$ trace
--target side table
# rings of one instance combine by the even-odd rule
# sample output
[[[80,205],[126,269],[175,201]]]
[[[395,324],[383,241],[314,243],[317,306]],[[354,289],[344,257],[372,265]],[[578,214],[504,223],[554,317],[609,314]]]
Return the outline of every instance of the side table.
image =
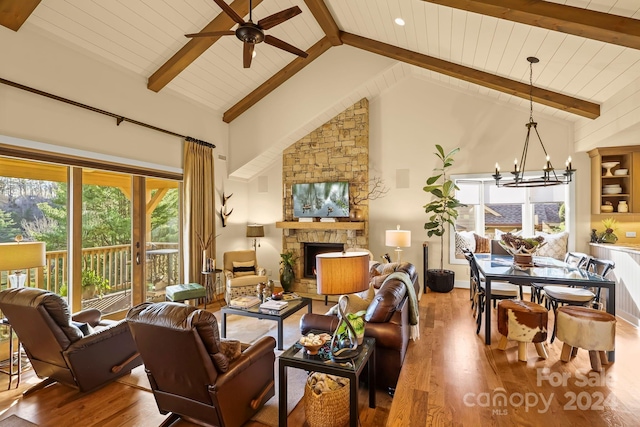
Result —
[[[18,339],[18,350],[16,354],[14,351],[13,329],[7,318],[0,319],[0,326],[3,326],[8,329],[9,333],[9,365],[7,370],[0,369],[0,372],[9,376],[8,386],[7,390],[10,390],[13,380],[13,376],[17,377],[16,388],[18,388],[20,383],[22,366],[21,365],[21,344],[16,334],[16,338]],[[14,362],[16,356],[17,358],[17,363]],[[17,364],[17,371],[15,368],[15,364]]]
[[[331,361],[325,354],[309,355],[299,342],[288,349],[278,357],[279,403],[279,427],[287,427],[287,368],[293,368],[326,373],[350,379],[350,427],[357,427],[359,423],[358,416],[358,390],[359,378],[365,366],[368,366],[369,408],[376,408],[375,353],[375,339],[371,337],[364,337],[363,344],[359,345],[360,353],[349,363],[338,363]]]
[[[224,270],[215,268],[217,269],[210,271],[202,271],[201,273],[204,277],[205,282],[204,286],[206,290],[206,301],[210,302],[213,300],[217,301],[217,298],[222,287],[221,285],[220,274]]]

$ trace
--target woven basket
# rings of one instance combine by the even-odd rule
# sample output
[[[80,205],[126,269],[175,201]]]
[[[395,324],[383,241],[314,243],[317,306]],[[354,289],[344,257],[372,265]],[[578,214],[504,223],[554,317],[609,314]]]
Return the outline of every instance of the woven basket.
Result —
[[[341,388],[318,395],[314,393],[307,379],[303,398],[307,424],[311,427],[345,427],[349,422],[350,410],[350,401],[349,403],[350,390],[349,383]]]

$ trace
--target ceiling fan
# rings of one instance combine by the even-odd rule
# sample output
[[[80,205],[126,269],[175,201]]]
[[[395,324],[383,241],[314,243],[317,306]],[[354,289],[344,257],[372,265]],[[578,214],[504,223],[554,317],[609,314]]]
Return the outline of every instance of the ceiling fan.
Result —
[[[234,35],[243,42],[243,64],[244,68],[249,68],[252,60],[255,44],[263,42],[304,58],[308,57],[307,53],[275,37],[269,35],[265,35],[264,31],[276,26],[301,13],[301,9],[297,6],[292,7],[278,12],[260,20],[254,24],[252,20],[252,2],[249,0],[249,20],[245,21],[223,0],[213,0],[229,17],[239,24],[236,30],[205,32],[184,35],[189,38]]]

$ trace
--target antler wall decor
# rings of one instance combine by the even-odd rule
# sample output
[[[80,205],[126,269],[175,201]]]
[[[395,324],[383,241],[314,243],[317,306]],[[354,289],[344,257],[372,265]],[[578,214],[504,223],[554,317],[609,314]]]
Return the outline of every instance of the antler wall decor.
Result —
[[[232,214],[233,210],[233,208],[229,211],[227,213],[227,205],[226,207],[227,200],[233,196],[233,193],[227,196],[226,196],[223,191],[222,198],[222,208],[220,212],[222,225],[224,227],[226,227],[227,218]]]

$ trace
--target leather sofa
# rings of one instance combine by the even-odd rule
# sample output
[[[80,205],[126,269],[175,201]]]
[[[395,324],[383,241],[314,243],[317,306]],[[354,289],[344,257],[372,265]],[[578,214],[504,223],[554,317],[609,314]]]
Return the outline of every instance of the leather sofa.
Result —
[[[415,266],[409,262],[376,264],[371,267],[372,275],[372,284],[377,290],[373,301],[369,304],[365,317],[365,336],[376,338],[376,350],[375,354],[376,368],[376,384],[381,387],[388,387],[392,393],[395,389],[410,339],[409,306],[409,300],[406,288],[403,282],[397,279],[385,280],[390,273],[398,271],[408,273],[417,297],[420,289]],[[301,333],[306,334],[312,330],[317,330],[333,332],[338,324],[338,317],[333,315],[306,314],[301,318],[300,325]]]
[[[124,321],[101,320],[100,310],[88,309],[71,316],[67,302],[55,293],[36,288],[12,288],[0,292],[0,308],[17,334],[36,374],[45,379],[25,392],[27,394],[42,388],[56,381],[76,388],[83,392],[94,390],[127,373],[142,363],[128,326]]]
[[[144,363],[145,368],[159,411],[163,414],[172,413],[162,425],[167,427],[180,418],[194,419],[207,425],[223,427],[239,427],[258,411],[275,393],[274,386],[275,338],[263,337],[251,345],[243,345],[237,341],[220,340],[216,318],[212,313],[179,303],[162,302],[158,303],[143,303],[129,310],[127,320]]]

